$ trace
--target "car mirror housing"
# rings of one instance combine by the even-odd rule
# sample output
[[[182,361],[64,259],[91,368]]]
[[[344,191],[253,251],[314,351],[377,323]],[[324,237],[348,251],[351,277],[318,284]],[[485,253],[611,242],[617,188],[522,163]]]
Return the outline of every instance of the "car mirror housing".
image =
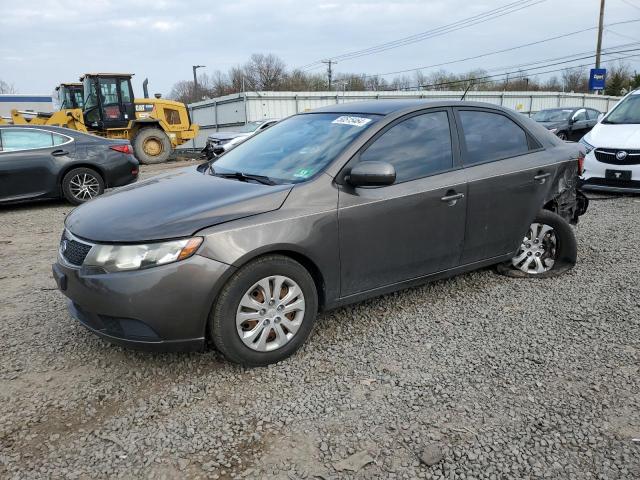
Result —
[[[360,163],[353,167],[350,172],[347,181],[352,185],[358,187],[385,186],[393,184],[396,179],[396,172],[394,167],[389,162],[369,161]]]

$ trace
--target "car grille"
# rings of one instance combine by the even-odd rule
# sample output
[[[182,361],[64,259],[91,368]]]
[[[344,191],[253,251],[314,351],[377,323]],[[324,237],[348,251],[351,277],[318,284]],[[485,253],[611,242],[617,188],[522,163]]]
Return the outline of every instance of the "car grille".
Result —
[[[598,161],[609,164],[618,165],[633,165],[640,164],[640,150],[610,149],[599,148],[595,150],[595,156]],[[617,156],[618,152],[627,152],[626,158],[620,159]]]
[[[65,230],[62,235],[60,243],[60,255],[69,263],[76,266],[81,266],[92,247],[92,245],[79,241],[76,239]]]

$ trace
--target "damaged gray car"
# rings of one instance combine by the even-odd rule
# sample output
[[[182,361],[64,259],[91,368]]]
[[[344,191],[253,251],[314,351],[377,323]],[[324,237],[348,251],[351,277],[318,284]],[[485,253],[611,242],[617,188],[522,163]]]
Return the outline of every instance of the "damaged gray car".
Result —
[[[326,310],[418,284],[494,265],[506,274],[537,278],[558,274],[574,266],[578,249],[571,224],[587,209],[586,199],[576,189],[584,156],[579,145],[562,142],[541,125],[512,111],[483,103],[406,101],[397,100],[336,105],[292,116],[210,162],[165,174],[120,190],[79,207],[67,217],[53,274],[61,291],[69,298],[70,313],[90,330],[109,341],[128,346],[160,350],[195,350],[212,343],[228,360],[250,366],[271,364],[292,355],[308,338],[319,310]]]

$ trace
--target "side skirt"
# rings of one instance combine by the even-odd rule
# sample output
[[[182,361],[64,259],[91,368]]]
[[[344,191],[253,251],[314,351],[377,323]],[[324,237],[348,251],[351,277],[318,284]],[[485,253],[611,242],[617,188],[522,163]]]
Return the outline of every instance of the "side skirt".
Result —
[[[392,284],[339,298],[332,302],[327,302],[323,310],[326,311],[397,291],[443,279],[466,273],[485,267],[497,264],[511,259],[515,252],[509,254],[496,257],[442,271]]]

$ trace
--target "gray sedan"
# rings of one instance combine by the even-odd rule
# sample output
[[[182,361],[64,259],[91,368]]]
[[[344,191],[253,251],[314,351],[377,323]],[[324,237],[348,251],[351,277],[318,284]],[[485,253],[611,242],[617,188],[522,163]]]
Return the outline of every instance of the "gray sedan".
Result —
[[[69,298],[70,313],[93,332],[111,342],[136,347],[170,350],[202,349],[210,342],[231,361],[247,365],[267,365],[295,353],[311,333],[317,312],[411,286],[492,265],[512,276],[546,277],[571,269],[576,260],[576,241],[571,226],[587,208],[575,187],[583,155],[579,145],[562,142],[540,125],[512,111],[485,104],[465,102],[383,101],[337,105],[289,117],[211,162],[156,177],[91,202],[73,211],[67,218],[53,274],[61,291]]]

